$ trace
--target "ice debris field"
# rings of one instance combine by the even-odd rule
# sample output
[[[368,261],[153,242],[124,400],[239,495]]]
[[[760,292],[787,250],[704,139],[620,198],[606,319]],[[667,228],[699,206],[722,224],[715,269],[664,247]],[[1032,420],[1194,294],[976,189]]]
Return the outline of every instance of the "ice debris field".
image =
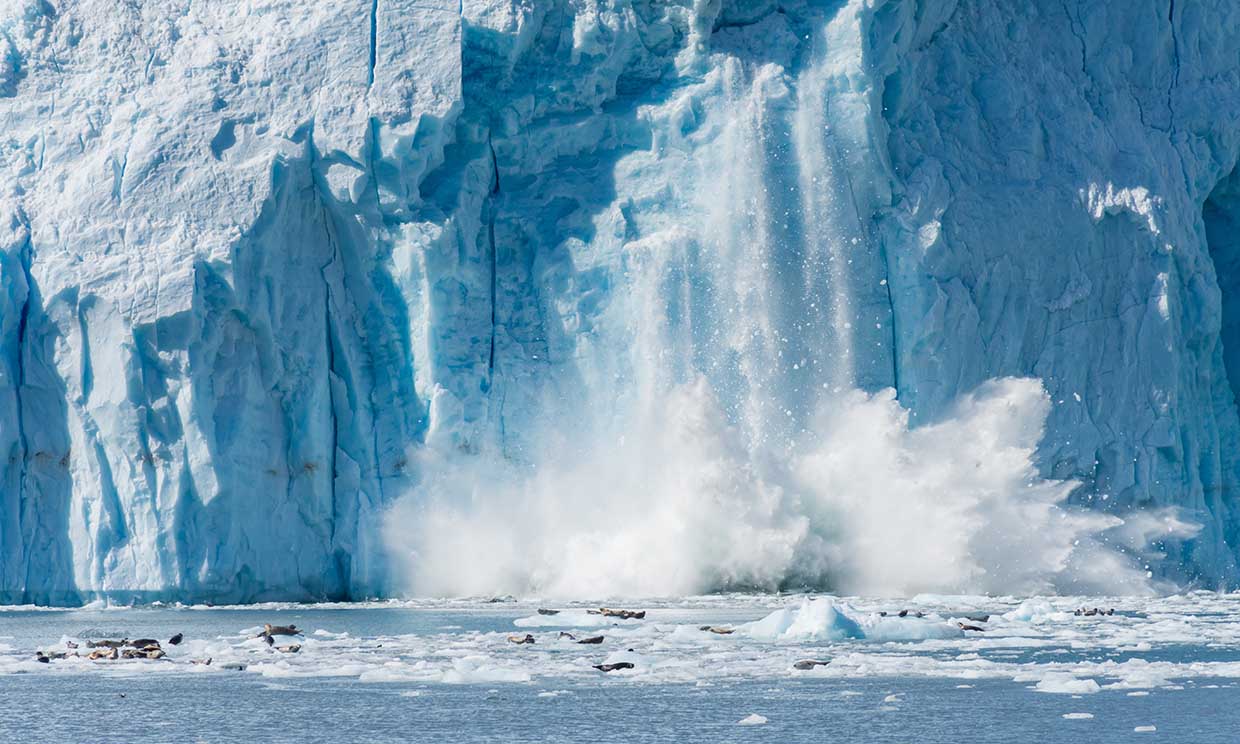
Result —
[[[717,712],[731,725],[766,725],[762,718],[821,716],[846,708],[897,716],[925,708],[926,684],[963,696],[970,709],[985,710],[1015,694],[1023,709],[1047,726],[1078,725],[1092,737],[1134,733],[1137,725],[1200,733],[1202,742],[1240,722],[1225,709],[1198,721],[1150,706],[1143,721],[1120,727],[1112,709],[1136,698],[1187,699],[1240,687],[1240,596],[1196,593],[1148,600],[1103,597],[995,598],[972,596],[921,596],[905,602],[859,598],[729,595],[646,602],[636,617],[600,614],[596,605],[482,601],[411,601],[339,605],[200,606],[64,610],[17,608],[0,611],[0,693],[35,692],[43,685],[70,684],[114,695],[134,685],[206,685],[214,696],[255,686],[297,700],[299,684],[344,680],[359,697],[456,701],[447,688],[463,687],[518,716],[539,715],[533,706],[592,695],[628,695],[632,686],[671,696],[806,683],[815,703],[776,694],[766,708]],[[98,641],[140,638],[158,639],[166,654],[157,659],[87,659],[87,652],[107,648]],[[263,625],[270,623],[295,626],[268,644]],[[38,662],[36,651],[55,658]]]

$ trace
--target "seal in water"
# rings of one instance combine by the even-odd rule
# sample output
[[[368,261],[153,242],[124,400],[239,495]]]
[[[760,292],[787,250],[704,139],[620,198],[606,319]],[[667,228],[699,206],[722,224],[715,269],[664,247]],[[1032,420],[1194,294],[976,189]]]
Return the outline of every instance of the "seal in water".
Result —
[[[606,673],[618,670],[634,668],[634,664],[630,662],[617,662],[615,663],[608,663],[593,665],[594,668]]]
[[[168,640],[168,643],[175,646],[180,644],[184,638],[183,633],[178,632]]]
[[[586,644],[595,645],[600,644],[604,642],[604,636],[600,635],[582,639],[575,642],[582,644]]]
[[[799,670],[810,670],[818,666],[824,666],[829,665],[830,662],[825,660],[819,660],[810,659],[806,660],[801,660],[794,663],[792,668]]]
[[[507,640],[511,643],[520,645],[523,644],[535,644],[535,637],[531,634],[527,634],[523,636],[511,635],[513,636],[508,636]]]
[[[699,627],[700,630],[722,635],[734,634],[735,630],[736,629],[717,626],[704,625]]]

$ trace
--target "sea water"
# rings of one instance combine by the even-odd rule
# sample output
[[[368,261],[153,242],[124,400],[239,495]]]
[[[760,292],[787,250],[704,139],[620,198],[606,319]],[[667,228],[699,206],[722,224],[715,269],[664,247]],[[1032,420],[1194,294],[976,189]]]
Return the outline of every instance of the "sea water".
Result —
[[[557,603],[558,615],[537,614],[538,601],[454,600],[348,604],[45,609],[0,610],[0,741],[194,742],[601,741],[995,741],[1049,736],[1120,742],[1148,736],[1172,741],[1231,742],[1240,730],[1240,710],[1234,704],[1240,680],[1240,595],[1198,594],[1152,599],[1089,597],[1036,598],[923,596],[905,600],[731,594],[625,605],[648,612],[641,620],[624,620],[588,613],[600,603]],[[161,660],[91,661],[80,657],[37,663],[35,650],[85,650],[89,638],[169,638],[177,632],[186,638]],[[305,635],[268,644],[259,636],[263,623],[295,624]],[[605,636],[601,645],[579,645],[561,633]],[[604,674],[593,665],[628,660],[634,667]],[[805,658],[831,662],[807,671],[792,666]],[[1075,609],[1115,609],[1115,615],[1076,615]],[[536,643],[517,645],[508,638],[528,633]],[[301,644],[296,654],[276,650],[289,643]],[[961,631],[958,622],[984,627],[984,631]],[[731,633],[700,630],[705,624]]]

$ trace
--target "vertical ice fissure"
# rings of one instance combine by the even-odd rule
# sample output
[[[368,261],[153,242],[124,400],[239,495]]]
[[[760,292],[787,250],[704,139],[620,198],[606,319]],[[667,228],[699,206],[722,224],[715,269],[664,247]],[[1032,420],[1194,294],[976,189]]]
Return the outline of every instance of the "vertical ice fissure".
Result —
[[[497,208],[496,201],[500,192],[500,178],[497,158],[493,143],[488,136],[488,145],[492,169],[491,185],[486,204],[487,235],[490,269],[489,301],[490,305],[490,332],[487,382],[488,394],[493,393],[494,385],[497,326],[497,276],[498,264],[495,225]]]
[[[33,246],[28,225],[24,225],[26,233],[23,241],[18,250],[18,257],[25,285],[25,294],[19,314],[16,352],[17,356],[15,394],[16,413],[19,447],[18,459],[19,467],[17,500],[19,505],[17,514],[18,522],[17,536],[21,544],[23,563],[22,603],[31,602],[30,587],[35,584],[30,575],[31,559],[26,553],[26,544],[23,526],[28,501],[27,482],[29,446],[23,399],[27,374],[26,373],[30,305],[35,301],[32,269],[33,261]]]
[[[379,0],[372,0],[371,5],[369,19],[369,41],[368,64],[368,72],[367,85],[368,89],[373,86],[375,77],[375,72],[377,61],[377,19]]]

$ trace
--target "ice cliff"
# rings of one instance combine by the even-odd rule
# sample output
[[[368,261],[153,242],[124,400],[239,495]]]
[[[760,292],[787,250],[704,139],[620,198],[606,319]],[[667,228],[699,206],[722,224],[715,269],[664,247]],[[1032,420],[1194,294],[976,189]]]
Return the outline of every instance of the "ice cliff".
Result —
[[[0,457],[0,602],[73,603],[93,598],[237,600],[364,597],[392,593],[389,508],[472,458],[493,458],[520,472],[587,431],[625,453],[627,411],[681,411],[661,390],[702,389],[714,407],[694,426],[737,433],[701,458],[807,437],[836,396],[894,388],[914,427],[942,421],[965,395],[995,377],[1039,378],[1050,400],[1018,442],[1038,442],[1034,477],[1079,481],[1067,504],[1121,517],[1173,507],[1200,532],[1175,531],[1142,560],[1151,574],[1212,587],[1235,584],[1240,532],[1240,417],[1240,4],[1232,1],[740,0],[255,0],[251,2],[8,0],[0,12]],[[804,520],[773,518],[762,530],[802,529]],[[594,485],[573,481],[583,510]]]

